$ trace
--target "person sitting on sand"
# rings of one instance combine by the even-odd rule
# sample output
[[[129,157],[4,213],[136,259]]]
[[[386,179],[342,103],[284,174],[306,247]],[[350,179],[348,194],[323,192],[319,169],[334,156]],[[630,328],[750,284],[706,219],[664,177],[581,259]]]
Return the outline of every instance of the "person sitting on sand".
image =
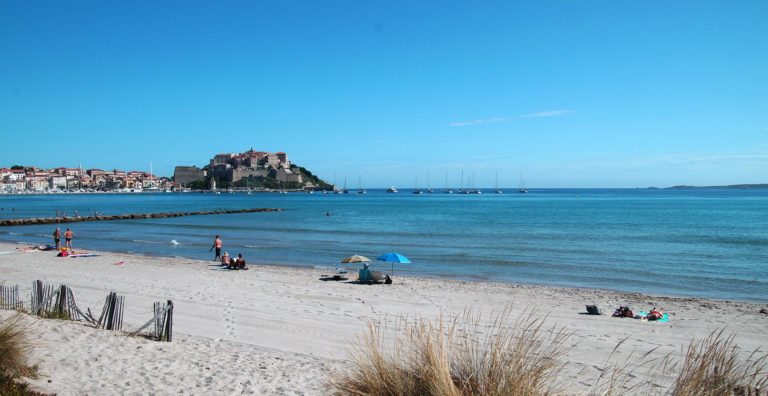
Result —
[[[627,317],[631,318],[635,317],[633,312],[629,306],[621,306],[613,313],[612,317]]]
[[[242,255],[243,254],[238,254],[237,258],[231,260],[229,268],[232,269],[247,269],[246,267],[246,263]]]
[[[229,252],[224,252],[222,256],[221,257],[221,265],[229,267],[230,265],[230,257],[228,253]]]
[[[364,263],[362,269],[360,270],[358,275],[359,281],[364,282],[369,282],[373,280],[371,272],[369,268],[369,264],[368,263]]]

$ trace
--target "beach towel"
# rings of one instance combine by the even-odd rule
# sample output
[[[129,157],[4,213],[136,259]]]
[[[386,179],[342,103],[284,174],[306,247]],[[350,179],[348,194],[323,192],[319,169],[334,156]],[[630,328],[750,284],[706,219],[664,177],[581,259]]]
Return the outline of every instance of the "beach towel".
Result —
[[[90,257],[94,257],[99,256],[98,254],[88,253],[81,253],[79,254],[71,254],[67,257],[73,258]]]
[[[669,321],[669,317],[667,313],[663,313],[663,317],[657,320],[653,321],[649,321],[649,322],[668,323]],[[640,310],[639,315],[643,318],[647,317],[649,313],[645,311],[641,311]]]

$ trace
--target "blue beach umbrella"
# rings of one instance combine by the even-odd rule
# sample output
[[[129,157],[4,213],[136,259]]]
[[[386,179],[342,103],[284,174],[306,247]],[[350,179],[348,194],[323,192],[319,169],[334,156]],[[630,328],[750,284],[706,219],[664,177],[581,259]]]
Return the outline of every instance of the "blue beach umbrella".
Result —
[[[386,253],[379,256],[376,260],[387,262],[392,262],[392,269],[391,273],[393,274],[394,267],[394,263],[400,263],[407,264],[411,263],[410,259],[403,255],[395,252],[389,252],[391,253]]]

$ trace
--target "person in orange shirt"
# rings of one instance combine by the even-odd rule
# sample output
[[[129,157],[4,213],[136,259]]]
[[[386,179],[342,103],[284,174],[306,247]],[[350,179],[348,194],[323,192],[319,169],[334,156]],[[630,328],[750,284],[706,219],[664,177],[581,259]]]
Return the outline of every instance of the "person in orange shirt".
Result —
[[[209,250],[209,252],[215,248],[215,257],[213,261],[216,261],[221,259],[221,251],[222,245],[223,245],[219,235],[216,235],[215,238],[214,242],[212,246]]]
[[[65,247],[69,249],[72,249],[72,243],[71,241],[74,235],[74,233],[68,228],[67,228],[64,234],[65,240]]]

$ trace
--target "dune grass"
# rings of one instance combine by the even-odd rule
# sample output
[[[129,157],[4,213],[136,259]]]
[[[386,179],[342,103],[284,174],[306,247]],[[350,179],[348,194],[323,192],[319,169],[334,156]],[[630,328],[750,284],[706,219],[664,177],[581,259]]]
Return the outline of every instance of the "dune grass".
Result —
[[[17,314],[0,323],[0,395],[9,396],[46,396],[46,394],[37,392],[30,389],[28,384],[17,379],[20,377],[36,377],[38,367],[29,365],[27,356],[34,346],[28,333],[30,327],[23,324],[21,314]]]
[[[671,354],[657,355],[657,347],[635,358],[632,353],[620,364],[604,365],[601,374],[594,385],[591,394],[607,396],[629,394],[685,396],[754,395],[768,394],[768,354],[757,350],[747,354],[734,343],[734,334],[726,335],[724,328],[714,331],[701,341],[692,340],[684,354],[677,358]],[[614,349],[611,355],[627,340],[623,339]],[[659,384],[665,382],[662,377],[670,378],[665,385]]]
[[[12,377],[2,373],[0,373],[0,395],[7,396],[52,396],[48,394],[35,391],[29,388],[29,384],[17,380]]]
[[[491,314],[489,320],[484,320],[483,314],[473,314],[470,310],[450,320],[441,319],[434,320],[398,318],[393,327],[383,323],[369,323],[366,331],[353,348],[352,353],[355,369],[338,374],[333,380],[337,393],[345,395],[429,395],[461,396],[468,395],[542,395],[555,392],[558,382],[556,376],[560,357],[570,349],[566,343],[571,334],[558,327],[544,328],[544,318],[538,318],[527,310],[512,322],[510,307],[497,315]]]
[[[393,322],[369,322],[364,333],[353,346],[351,353],[353,369],[335,373],[332,381],[337,395],[434,395],[457,396],[480,395],[532,395],[569,394],[568,385],[559,377],[560,359],[570,350],[569,341],[571,333],[555,326],[544,328],[545,318],[537,317],[528,309],[513,321],[509,307],[485,321],[482,315],[469,311],[448,320],[441,317],[436,320],[398,318]],[[629,394],[687,396],[744,395],[764,395],[768,390],[768,354],[757,350],[747,354],[734,344],[734,335],[726,335],[724,330],[716,330],[700,341],[692,340],[686,351],[678,357],[671,353],[661,354],[656,347],[640,355],[632,351],[620,364],[609,363],[617,351],[628,339],[621,340],[607,358],[589,393],[597,395],[620,395]]]
[[[28,327],[21,324],[21,315],[17,314],[6,320],[0,323],[0,372],[12,377],[23,376],[30,376],[34,374],[34,370],[28,364],[27,357],[33,346],[27,333]]]
[[[722,329],[713,332],[702,341],[692,341],[687,350],[681,370],[673,386],[671,394],[677,396],[708,396],[736,394],[756,394],[754,390],[761,390],[762,394],[768,393],[768,354],[757,350],[745,355],[735,344],[733,334],[726,335]]]

